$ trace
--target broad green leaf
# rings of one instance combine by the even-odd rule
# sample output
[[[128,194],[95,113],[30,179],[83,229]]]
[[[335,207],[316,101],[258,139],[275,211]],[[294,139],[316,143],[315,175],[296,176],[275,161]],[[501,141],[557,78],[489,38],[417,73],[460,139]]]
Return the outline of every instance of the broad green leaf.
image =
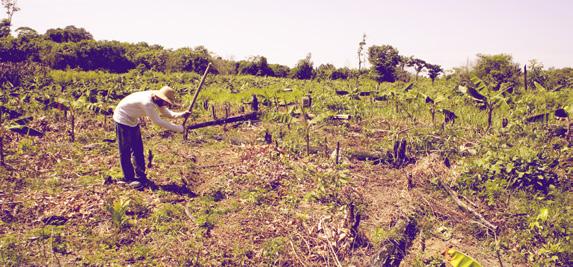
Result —
[[[481,92],[482,91],[487,88],[487,86],[485,82],[476,76],[472,76],[471,78],[471,82],[475,85],[476,89]]]
[[[548,90],[540,84],[538,82],[534,81],[534,84],[537,90],[541,92],[545,92]]]
[[[468,88],[467,91],[468,94],[477,101],[479,102],[483,102],[487,100],[487,98],[483,95],[479,93],[479,92],[472,88]]]
[[[448,262],[454,267],[481,267],[483,266],[474,259],[460,252],[453,248],[451,248],[447,250],[447,254],[449,257]]]

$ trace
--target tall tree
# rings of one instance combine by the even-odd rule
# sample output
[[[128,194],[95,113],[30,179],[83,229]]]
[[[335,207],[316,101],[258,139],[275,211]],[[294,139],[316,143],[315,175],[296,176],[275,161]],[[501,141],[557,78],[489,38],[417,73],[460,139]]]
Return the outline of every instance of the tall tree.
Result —
[[[6,13],[8,16],[7,20],[10,22],[12,21],[12,18],[15,12],[19,11],[20,9],[17,5],[17,0],[1,0],[2,4],[6,10]]]
[[[308,79],[312,79],[314,76],[313,62],[311,60],[311,53],[307,54],[307,55],[305,59],[301,59],[297,64],[291,71],[291,77],[293,78],[306,80]]]
[[[426,68],[427,63],[423,60],[421,59],[415,58],[409,61],[409,62],[416,72],[416,79],[417,81],[420,72],[425,68]]]
[[[359,44],[359,46],[357,54],[358,54],[358,58],[359,64],[358,69],[359,73],[361,71],[361,67],[364,60],[364,54],[363,49],[364,51],[364,47],[366,44],[366,34],[363,34],[361,43],[360,41]]]
[[[59,28],[53,29],[48,29],[45,34],[45,36],[54,42],[60,43],[69,42],[80,42],[84,40],[93,40],[93,36],[87,31],[83,28],[78,28],[72,25],[68,25],[63,29]]]
[[[521,69],[519,65],[513,61],[512,56],[507,54],[486,55],[482,54],[478,54],[478,59],[473,71],[475,75],[489,84],[495,84],[500,85],[504,83],[509,83],[514,86],[518,84],[521,73]]]
[[[428,75],[431,79],[433,84],[435,80],[442,71],[443,73],[443,68],[442,70],[441,66],[434,64],[426,64],[426,68],[428,69]]]
[[[316,74],[318,78],[325,79],[333,79],[333,74],[336,70],[336,68],[334,65],[330,64],[321,64],[317,69]]]
[[[368,51],[369,57],[369,61],[371,65],[371,71],[375,79],[379,82],[394,82],[396,79],[396,68],[400,61],[400,57],[397,49],[389,45],[383,45],[379,46],[371,46]]]

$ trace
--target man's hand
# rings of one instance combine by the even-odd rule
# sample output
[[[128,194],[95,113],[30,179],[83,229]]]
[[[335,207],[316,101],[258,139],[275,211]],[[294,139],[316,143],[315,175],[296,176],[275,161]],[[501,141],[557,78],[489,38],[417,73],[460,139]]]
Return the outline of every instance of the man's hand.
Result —
[[[191,114],[191,112],[189,111],[185,111],[181,116],[181,117],[186,118],[190,116]]]

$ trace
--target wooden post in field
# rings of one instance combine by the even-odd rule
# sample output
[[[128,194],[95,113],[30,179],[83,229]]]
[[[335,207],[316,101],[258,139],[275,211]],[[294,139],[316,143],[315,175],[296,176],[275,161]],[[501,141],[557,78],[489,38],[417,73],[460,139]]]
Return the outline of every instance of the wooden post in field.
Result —
[[[340,142],[337,142],[336,151],[336,165],[340,164],[339,163],[340,147]]]
[[[328,158],[329,154],[328,153],[328,148],[327,137],[325,137],[324,140],[324,151],[327,158]]]
[[[527,72],[527,65],[524,65],[524,83],[525,89],[527,92],[528,87]]]
[[[211,105],[212,113],[213,120],[217,120],[216,112],[215,110],[215,106],[213,105]]]
[[[224,107],[225,111],[225,123],[223,127],[224,131],[227,131],[227,122],[226,122],[229,117],[230,109],[230,108],[227,103],[226,105],[225,103]]]

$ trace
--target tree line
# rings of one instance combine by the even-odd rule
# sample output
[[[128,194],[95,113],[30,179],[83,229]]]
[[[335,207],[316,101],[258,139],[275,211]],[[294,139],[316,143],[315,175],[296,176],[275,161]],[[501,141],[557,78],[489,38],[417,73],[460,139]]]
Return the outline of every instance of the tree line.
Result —
[[[370,69],[338,68],[331,64],[324,64],[314,67],[310,53],[292,68],[279,64],[269,64],[265,56],[254,56],[244,60],[235,61],[221,58],[202,46],[191,48],[166,49],[159,45],[150,45],[144,42],[130,43],[115,41],[98,41],[85,29],[73,26],[51,29],[42,34],[28,27],[21,27],[15,30],[15,37],[11,33],[11,24],[9,19],[5,19],[0,22],[0,71],[3,77],[0,82],[9,81],[10,75],[18,75],[13,73],[30,68],[20,65],[32,63],[58,70],[75,69],[87,71],[105,71],[115,73],[155,71],[160,72],[190,72],[203,73],[210,62],[213,66],[209,71],[215,74],[234,74],[304,79],[315,79],[342,80],[366,77],[381,82],[408,81],[416,79],[422,71],[433,81],[445,71],[440,66],[412,56],[400,55],[397,49],[389,45],[373,45],[367,49],[367,58],[370,64]],[[472,74],[493,85],[507,83],[514,85],[525,85],[525,81],[520,79],[526,70],[521,68],[508,54],[488,55],[478,54],[477,63],[471,68],[455,68],[453,72],[446,75],[447,78],[454,76],[462,82],[468,81]],[[528,86],[533,87],[535,82],[550,88],[570,86],[573,81],[573,69],[569,68],[544,70],[543,65],[534,60],[529,63],[529,73]],[[359,61],[362,66],[362,52],[365,42],[365,35],[359,45]]]

